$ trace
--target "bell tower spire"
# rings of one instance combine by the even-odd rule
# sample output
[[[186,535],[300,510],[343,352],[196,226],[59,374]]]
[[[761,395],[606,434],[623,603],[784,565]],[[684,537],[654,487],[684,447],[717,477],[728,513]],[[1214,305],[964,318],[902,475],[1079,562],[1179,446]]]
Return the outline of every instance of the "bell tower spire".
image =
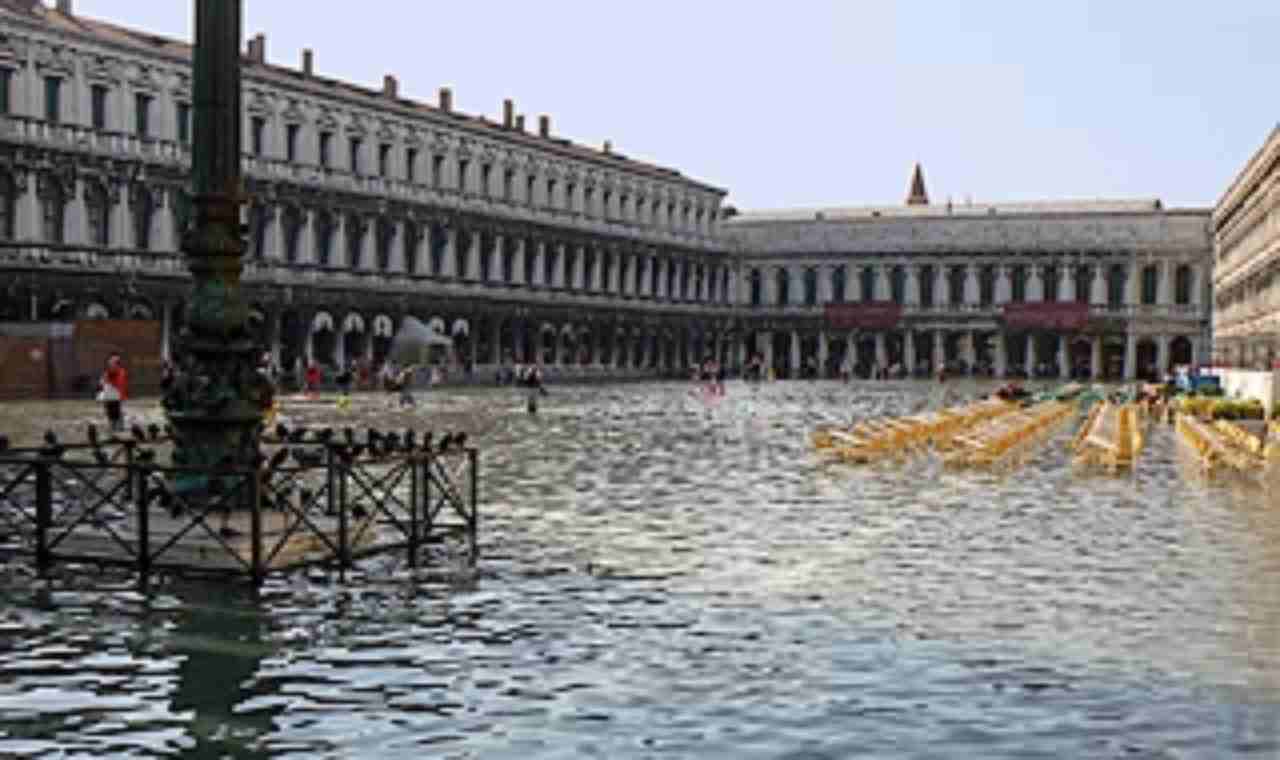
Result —
[[[922,168],[920,163],[916,162],[913,167],[908,194],[906,201],[906,205],[928,205],[929,201],[925,185]]]

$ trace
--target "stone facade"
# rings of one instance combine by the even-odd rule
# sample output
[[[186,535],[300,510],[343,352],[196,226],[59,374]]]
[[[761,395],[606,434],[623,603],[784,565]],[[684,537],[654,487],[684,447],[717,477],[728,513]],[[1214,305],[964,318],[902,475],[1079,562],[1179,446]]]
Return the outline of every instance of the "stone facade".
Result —
[[[1214,321],[1214,356],[1219,363],[1262,368],[1271,367],[1280,356],[1280,127],[1276,127],[1238,175],[1216,205],[1213,218],[1216,257],[1213,277]]]
[[[374,91],[317,76],[310,51],[298,70],[267,63],[265,37],[251,39],[245,62],[244,168],[250,204],[243,213],[249,242],[244,281],[263,337],[286,368],[308,357],[335,366],[356,358],[378,359],[404,316],[443,323],[456,339],[461,361],[479,366],[522,357],[578,366],[656,369],[678,366],[705,351],[722,350],[733,328],[732,256],[717,234],[724,191],[661,167],[628,159],[607,145],[598,151],[554,136],[546,115],[532,134],[508,101],[499,121],[456,113],[447,88],[434,106],[402,99],[394,76]],[[0,287],[0,319],[59,320],[98,317],[160,319],[169,337],[178,326],[187,277],[179,247],[187,219],[186,183],[190,164],[190,47],[70,14],[70,2],[55,10],[14,0],[0,5]]]
[[[856,374],[891,368],[910,375],[926,375],[945,365],[955,371],[1010,375],[1128,378],[1157,376],[1173,364],[1205,361],[1208,355],[1210,243],[1208,209],[1165,209],[1158,201],[929,205],[916,166],[906,206],[754,212],[734,217],[724,227],[743,254],[739,290],[749,308],[744,326],[751,348],[783,377],[809,370],[832,375],[847,362]],[[1058,321],[1064,309],[1076,315],[1069,328]],[[833,323],[832,313],[851,314],[853,322]]]

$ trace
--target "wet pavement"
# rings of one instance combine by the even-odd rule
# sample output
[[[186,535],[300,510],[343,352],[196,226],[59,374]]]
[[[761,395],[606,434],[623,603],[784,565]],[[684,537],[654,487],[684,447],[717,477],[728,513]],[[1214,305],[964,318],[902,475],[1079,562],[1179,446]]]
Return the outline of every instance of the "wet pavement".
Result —
[[[520,394],[495,388],[443,392],[403,414],[374,398],[359,399],[348,418],[366,424],[473,429],[483,450],[483,558],[476,574],[443,555],[434,570],[412,577],[395,557],[372,558],[344,585],[323,573],[276,579],[255,600],[241,588],[173,581],[142,597],[128,579],[79,572],[40,584],[18,565],[0,570],[0,756],[136,757],[749,758],[1276,758],[1280,753],[1280,515],[1257,489],[1205,484],[1179,462],[1172,430],[1156,428],[1132,477],[1083,476],[1068,466],[1069,425],[1024,466],[1007,476],[944,470],[934,457],[869,467],[823,466],[811,451],[807,434],[816,424],[939,406],[978,393],[979,385],[913,383],[732,383],[724,400],[711,400],[682,383],[553,389],[536,416],[526,415]],[[0,409],[0,430],[74,430],[97,411],[89,404],[52,404]],[[293,419],[332,419],[329,406],[285,409]]]

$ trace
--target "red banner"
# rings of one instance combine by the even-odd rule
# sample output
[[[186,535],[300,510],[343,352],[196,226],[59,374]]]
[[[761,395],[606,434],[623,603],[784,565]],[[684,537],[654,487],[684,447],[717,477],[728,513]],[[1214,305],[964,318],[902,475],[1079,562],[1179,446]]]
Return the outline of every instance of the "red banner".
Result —
[[[900,321],[902,310],[900,305],[891,301],[874,301],[858,303],[829,303],[825,305],[825,317],[829,327],[837,329],[868,329],[881,330],[894,328]]]
[[[1035,302],[1033,303],[1014,303],[1006,304],[1002,307],[1004,326],[1014,329],[1032,329],[1073,331],[1083,329],[1089,321],[1090,307],[1088,303],[1070,302]]]

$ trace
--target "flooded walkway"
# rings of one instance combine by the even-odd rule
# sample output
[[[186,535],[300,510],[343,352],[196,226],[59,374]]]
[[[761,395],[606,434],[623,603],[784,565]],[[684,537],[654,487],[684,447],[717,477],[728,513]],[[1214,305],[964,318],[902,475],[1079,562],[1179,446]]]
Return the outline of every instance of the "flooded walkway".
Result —
[[[440,568],[415,580],[391,557],[367,562],[356,580],[340,586],[321,573],[275,581],[256,602],[228,588],[176,582],[143,599],[127,580],[80,574],[40,587],[15,565],[0,571],[0,756],[179,756],[201,753],[264,757],[926,758],[1215,758],[1280,756],[1280,512],[1256,490],[1205,485],[1179,467],[1173,430],[1154,428],[1132,475],[1107,478],[1071,470],[1068,425],[1010,476],[945,468],[933,455],[874,466],[823,466],[810,448],[808,433],[820,423],[938,408],[978,393],[976,384],[780,383],[755,388],[731,382],[727,398],[713,402],[682,383],[553,389],[534,417],[513,390],[468,390],[428,399],[418,411],[396,416],[374,402],[356,403],[354,425],[429,423],[433,411],[476,429],[484,460],[481,574],[472,577],[443,557]],[[0,432],[47,422],[73,427],[93,406],[1,409]]]

